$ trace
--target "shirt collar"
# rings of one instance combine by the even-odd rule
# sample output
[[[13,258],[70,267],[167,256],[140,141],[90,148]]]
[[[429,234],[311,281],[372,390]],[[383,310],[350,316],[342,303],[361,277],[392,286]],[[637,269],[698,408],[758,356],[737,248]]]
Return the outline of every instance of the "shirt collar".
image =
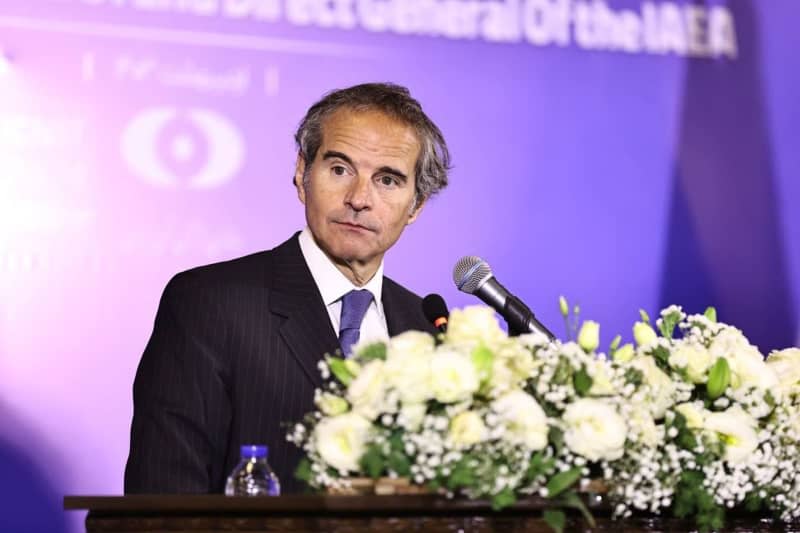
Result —
[[[373,277],[362,287],[356,287],[334,264],[322,250],[316,242],[309,228],[307,227],[299,234],[299,244],[304,258],[326,306],[328,306],[337,301],[352,290],[365,289],[371,292],[378,309],[382,309],[381,300],[383,276],[383,261],[381,261]]]

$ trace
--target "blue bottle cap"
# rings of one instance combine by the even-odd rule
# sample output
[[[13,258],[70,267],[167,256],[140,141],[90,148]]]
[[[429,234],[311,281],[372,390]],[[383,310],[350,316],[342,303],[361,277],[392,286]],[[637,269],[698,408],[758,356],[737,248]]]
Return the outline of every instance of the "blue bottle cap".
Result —
[[[268,447],[265,445],[242,445],[240,448],[241,457],[254,458],[266,458],[268,454]]]

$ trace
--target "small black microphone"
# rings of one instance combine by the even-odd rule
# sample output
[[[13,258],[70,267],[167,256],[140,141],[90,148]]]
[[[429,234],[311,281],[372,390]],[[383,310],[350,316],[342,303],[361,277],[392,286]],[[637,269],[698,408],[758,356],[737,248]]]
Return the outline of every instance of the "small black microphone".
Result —
[[[449,314],[447,306],[443,298],[438,294],[433,293],[427,295],[422,302],[422,308],[426,318],[442,333],[446,333]]]
[[[482,258],[475,256],[465,256],[456,263],[453,273],[453,279],[458,289],[469,294],[473,294],[492,307],[507,321],[510,335],[517,335],[523,333],[542,333],[551,341],[555,340],[555,336],[542,324],[535,317],[532,311],[518,298],[512,294],[495,278],[489,265]]]

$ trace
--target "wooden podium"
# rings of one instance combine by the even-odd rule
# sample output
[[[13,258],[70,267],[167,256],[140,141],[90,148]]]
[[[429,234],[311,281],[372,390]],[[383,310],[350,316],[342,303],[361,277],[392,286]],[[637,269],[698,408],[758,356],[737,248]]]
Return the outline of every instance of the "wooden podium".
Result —
[[[548,502],[540,498],[530,498],[500,512],[494,512],[487,501],[451,500],[436,495],[358,496],[295,495],[276,497],[227,497],[219,495],[135,495],[119,497],[67,496],[64,500],[65,510],[89,510],[86,520],[86,532],[199,532],[236,531],[259,532],[445,532],[449,533],[520,532],[551,532],[541,516]],[[594,532],[645,531],[694,531],[693,523],[667,517],[639,516],[624,520],[612,520],[607,503],[598,496],[589,499],[588,503],[597,522]],[[740,514],[727,516],[726,531],[742,532],[763,531],[800,532],[800,524],[785,524],[770,518]],[[589,531],[579,514],[569,514],[566,531]]]

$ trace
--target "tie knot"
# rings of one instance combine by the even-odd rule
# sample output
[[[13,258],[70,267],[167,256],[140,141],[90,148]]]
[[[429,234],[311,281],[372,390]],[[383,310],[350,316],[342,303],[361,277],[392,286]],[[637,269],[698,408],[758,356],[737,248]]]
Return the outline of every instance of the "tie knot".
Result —
[[[359,329],[364,316],[373,298],[372,293],[365,289],[360,290],[353,290],[344,295],[342,299],[342,308],[340,329],[351,328]]]

